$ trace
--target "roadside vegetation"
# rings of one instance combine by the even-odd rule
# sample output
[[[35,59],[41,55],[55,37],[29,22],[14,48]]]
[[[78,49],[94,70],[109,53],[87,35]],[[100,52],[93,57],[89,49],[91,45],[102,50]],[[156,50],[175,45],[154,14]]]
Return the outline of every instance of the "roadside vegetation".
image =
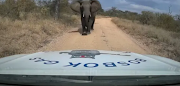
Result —
[[[11,55],[25,53],[29,53],[34,51],[40,48],[49,43],[53,40],[53,38],[59,35],[62,35],[63,32],[74,26],[76,26],[79,18],[70,10],[68,1],[66,0],[61,0],[61,3],[57,5],[61,8],[58,9],[59,14],[57,17],[55,9],[56,4],[56,0],[52,1],[48,0],[44,1],[40,0],[1,0],[0,3],[0,57],[3,57]],[[35,2],[35,1],[39,1],[40,2]]]
[[[175,60],[180,61],[180,15],[174,15],[176,16],[171,15],[171,12],[167,13],[155,13],[147,11],[142,11],[142,13],[140,14],[134,12],[124,11],[119,10],[114,7],[111,7],[113,8],[109,10],[104,12],[102,10],[101,14],[104,15],[113,17],[112,22],[113,22],[124,31],[132,36],[136,39],[142,42],[152,50],[154,54],[170,58]]]
[[[79,16],[70,9],[69,5],[68,0],[0,0],[0,57],[3,57],[16,54],[25,53],[30,53],[44,46],[52,41],[55,36],[61,35],[65,31],[73,27],[77,26],[77,24],[80,20]],[[112,6],[112,9],[105,11],[102,9],[98,12],[98,16],[95,18],[113,17],[112,22],[113,22],[124,31],[129,34],[136,39],[142,42],[150,48],[154,53],[154,54],[174,59],[175,60],[180,61],[180,15],[171,15],[171,9],[169,9],[169,13],[155,13],[148,11],[144,11],[140,14],[134,12],[126,11],[122,11]]]

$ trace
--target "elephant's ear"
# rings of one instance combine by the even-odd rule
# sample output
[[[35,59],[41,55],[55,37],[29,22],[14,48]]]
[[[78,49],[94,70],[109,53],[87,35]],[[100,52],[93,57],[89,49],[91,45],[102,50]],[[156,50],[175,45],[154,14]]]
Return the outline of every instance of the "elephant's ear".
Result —
[[[75,1],[73,1],[70,6],[71,9],[76,12],[80,13],[81,11],[80,12],[81,1],[77,0]]]
[[[101,9],[101,5],[99,1],[95,0],[91,0],[91,12],[94,12],[92,13],[96,12]]]

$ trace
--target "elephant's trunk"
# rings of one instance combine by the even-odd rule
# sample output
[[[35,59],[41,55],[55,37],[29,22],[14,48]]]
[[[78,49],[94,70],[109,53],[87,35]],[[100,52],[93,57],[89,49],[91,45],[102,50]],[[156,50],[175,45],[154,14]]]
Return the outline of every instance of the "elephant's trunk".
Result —
[[[89,24],[89,19],[91,15],[90,10],[88,13],[87,11],[82,14],[84,14],[85,24],[87,27]]]
[[[89,22],[89,15],[85,15],[85,25],[88,26]]]

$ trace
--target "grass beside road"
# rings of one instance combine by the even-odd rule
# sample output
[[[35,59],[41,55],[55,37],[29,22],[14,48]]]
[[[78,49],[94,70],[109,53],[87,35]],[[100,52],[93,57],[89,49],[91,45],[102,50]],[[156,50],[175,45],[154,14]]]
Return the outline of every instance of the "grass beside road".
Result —
[[[16,54],[26,53],[37,50],[37,49],[42,47],[47,44],[51,42],[53,38],[54,37],[63,33],[63,31],[70,29],[72,27],[78,25],[76,24],[78,20],[77,16],[73,15],[72,16],[64,15],[60,16],[60,17],[59,21],[56,21],[52,18],[42,18],[41,15],[31,13],[31,14],[28,15],[28,19],[26,20],[16,20],[14,21],[8,18],[4,18],[0,17],[0,57],[3,57]]]
[[[163,29],[148,25],[143,25],[138,22],[139,21],[133,21],[135,22],[126,19],[114,18],[112,20],[113,24],[114,23],[124,31],[129,34],[131,35],[138,40],[140,40],[152,50],[157,55],[158,55],[170,58],[175,60],[180,61],[180,33],[178,33],[167,31]]]

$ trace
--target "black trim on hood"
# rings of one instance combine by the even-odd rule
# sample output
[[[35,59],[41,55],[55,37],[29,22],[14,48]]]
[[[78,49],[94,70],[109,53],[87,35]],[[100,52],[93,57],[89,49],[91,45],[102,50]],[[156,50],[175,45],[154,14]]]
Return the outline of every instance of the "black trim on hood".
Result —
[[[70,76],[48,75],[0,75],[0,85],[3,84],[23,85],[32,85],[36,86],[43,85],[63,86],[123,86],[127,85],[134,86],[155,85],[171,85],[180,84],[180,75],[161,76],[125,76]]]

